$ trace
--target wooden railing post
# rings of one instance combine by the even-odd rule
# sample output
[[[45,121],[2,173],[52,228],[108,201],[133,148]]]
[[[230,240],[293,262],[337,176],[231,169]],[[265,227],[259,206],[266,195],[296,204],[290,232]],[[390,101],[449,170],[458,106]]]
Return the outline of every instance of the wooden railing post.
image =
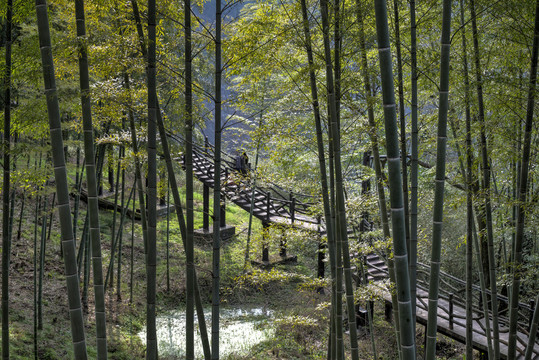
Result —
[[[449,295],[449,328],[452,329],[453,329],[453,299],[454,295],[455,294],[451,293]]]
[[[271,196],[270,192],[267,192],[266,195],[266,221],[269,225],[270,215],[270,206]]]

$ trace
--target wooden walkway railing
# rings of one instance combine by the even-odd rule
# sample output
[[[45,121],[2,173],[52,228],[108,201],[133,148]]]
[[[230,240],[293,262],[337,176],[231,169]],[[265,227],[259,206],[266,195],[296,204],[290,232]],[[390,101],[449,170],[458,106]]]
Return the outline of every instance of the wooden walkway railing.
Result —
[[[266,224],[272,223],[307,228],[316,231],[320,221],[313,215],[312,208],[318,204],[318,200],[315,196],[307,195],[285,190],[278,186],[264,179],[249,169],[245,175],[235,168],[236,159],[228,154],[222,152],[222,162],[220,178],[222,192],[228,199],[246,211],[251,211],[251,200],[254,194],[253,215]],[[207,143],[204,147],[193,143],[193,167],[195,176],[206,186],[213,188],[214,184],[214,147]],[[257,182],[263,185],[257,185],[253,190],[250,176],[257,176]],[[172,139],[181,143],[182,139],[170,134]],[[183,159],[181,160],[183,166]]]
[[[236,159],[223,151],[222,156],[221,181],[223,194],[231,201],[246,211],[251,211],[251,200],[254,194],[253,215],[267,225],[271,223],[301,227],[309,230],[324,231],[319,219],[313,215],[312,209],[320,199],[313,196],[286,191],[277,185],[267,181],[261,186],[256,186],[253,191],[251,177],[256,175],[250,170],[244,175],[235,169]],[[438,306],[438,332],[464,343],[466,342],[465,330],[466,320],[465,303],[465,281],[441,271]],[[214,148],[206,142],[205,146],[193,144],[193,166],[196,177],[206,186],[213,187],[214,181]],[[487,340],[485,322],[481,296],[485,296],[477,285],[473,285],[473,345],[475,349],[487,352]],[[428,292],[430,269],[428,265],[417,263],[417,322],[426,326],[428,309]],[[519,306],[519,317],[517,339],[517,359],[523,359],[528,339],[534,304],[521,304]],[[498,294],[500,335],[500,348],[502,360],[507,358],[508,329],[508,298]],[[373,281],[388,278],[387,267],[377,256],[369,256],[366,260],[368,280]],[[539,360],[539,340],[536,336],[532,359]],[[177,136],[169,134],[171,138],[179,142],[184,141]],[[385,300],[391,303],[391,297],[388,293]],[[490,299],[490,291],[485,293]],[[493,315],[489,310],[489,319]]]
[[[442,271],[440,275],[440,282],[438,304],[438,316],[437,331],[462,343],[466,343],[466,314],[465,281],[455,277]],[[473,299],[473,348],[487,353],[487,336],[481,296],[485,296],[477,285],[472,285]],[[428,294],[430,267],[422,263],[417,263],[417,322],[426,326],[428,317]],[[524,355],[528,341],[534,307],[534,303],[528,304],[519,303],[519,317],[517,337],[517,359],[524,359]],[[508,329],[508,298],[498,294],[500,337],[500,353],[502,359],[507,359]],[[375,281],[388,277],[387,266],[381,263],[377,256],[366,257],[367,272],[370,280]],[[539,338],[536,336],[532,359],[539,360]],[[391,302],[391,297],[388,293],[384,300]],[[489,309],[489,318],[492,325],[492,313]],[[490,300],[491,293],[487,290],[486,294]]]

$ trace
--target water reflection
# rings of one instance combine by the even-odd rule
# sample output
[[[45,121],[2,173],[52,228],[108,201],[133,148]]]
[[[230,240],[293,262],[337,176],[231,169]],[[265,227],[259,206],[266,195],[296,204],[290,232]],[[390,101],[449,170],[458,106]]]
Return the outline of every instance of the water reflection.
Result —
[[[273,312],[262,308],[221,308],[220,323],[220,356],[224,357],[230,354],[246,354],[251,347],[273,336],[274,331],[269,320]],[[181,359],[185,357],[185,311],[173,311],[157,317],[156,321],[159,355],[171,359]],[[195,315],[195,356],[198,360],[203,358],[203,351],[197,319]],[[211,309],[207,307],[204,311],[209,334],[211,342]],[[138,334],[144,344],[146,340],[146,328]]]

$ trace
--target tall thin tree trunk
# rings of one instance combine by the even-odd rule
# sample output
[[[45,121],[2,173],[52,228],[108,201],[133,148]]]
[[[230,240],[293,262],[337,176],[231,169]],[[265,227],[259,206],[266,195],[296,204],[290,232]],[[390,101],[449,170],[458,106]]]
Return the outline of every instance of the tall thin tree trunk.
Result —
[[[2,359],[9,359],[10,355],[9,346],[9,278],[11,238],[10,221],[10,174],[11,130],[11,67],[12,13],[12,0],[8,0],[6,15],[5,64],[4,79],[3,83],[4,105],[3,154],[3,184],[2,189],[3,193],[2,228],[2,306]]]
[[[436,352],[436,342],[438,311],[439,275],[441,263],[442,231],[444,203],[445,170],[446,158],[447,130],[447,116],[449,104],[449,76],[451,16],[451,0],[444,0],[443,5],[442,33],[441,42],[441,54],[439,98],[437,153],[435,187],[433,219],[431,259],[431,263],[429,287],[429,298],[427,332],[427,342],[425,358],[434,360]]]
[[[148,184],[147,188],[148,202],[148,228],[146,266],[147,278],[147,344],[146,359],[157,359],[158,354],[156,328],[156,226],[157,216],[156,212],[157,204],[157,185],[156,148],[157,97],[156,88],[156,0],[148,0],[148,56],[147,60],[148,106],[148,138],[147,142],[148,164]]]
[[[376,126],[374,114],[373,94],[371,88],[371,83],[368,71],[367,51],[366,46],[364,26],[364,13],[361,7],[360,1],[356,1],[358,15],[359,33],[359,39],[361,54],[361,70],[364,84],[364,88],[367,104],[367,114],[369,126],[369,135],[371,142],[376,179],[379,207],[383,233],[385,238],[388,239],[391,237],[389,226],[382,170],[381,166],[378,137],[376,131]],[[400,328],[398,313],[398,306],[394,306],[394,323],[396,334],[396,339],[398,347],[399,358],[401,358],[400,345]],[[388,270],[391,283],[395,284],[395,277],[393,259],[388,259]],[[395,291],[391,291],[392,304],[398,304],[397,295]],[[411,303],[415,304],[415,300]]]
[[[487,234],[489,274],[491,294],[491,300],[493,323],[493,336],[494,354],[495,358],[499,358],[500,354],[498,316],[497,285],[496,284],[496,260],[494,254],[494,240],[492,220],[492,215],[490,191],[490,178],[491,174],[490,165],[488,158],[488,151],[486,135],[486,128],[483,97],[482,78],[480,62],[477,22],[474,0],[470,0],[470,9],[471,13],[474,54],[475,70],[477,86],[478,108],[478,114],[480,129],[481,149],[483,180],[483,193]]]
[[[87,50],[87,42],[85,25],[84,0],[75,0],[77,27],[77,35],[79,50],[79,67],[82,111],[85,149],[87,186],[88,196],[89,230],[92,252],[92,259],[94,282],[95,309],[97,338],[97,359],[107,359],[106,319],[102,267],[101,248],[97,186],[94,149],[94,143],[92,119]]]
[[[535,339],[536,339],[539,322],[539,295],[537,295],[535,301],[535,307],[532,320],[531,326],[529,332],[529,336],[525,354],[525,360],[531,360],[531,359],[535,345]]]
[[[42,312],[43,305],[42,301],[44,269],[46,249],[46,240],[47,218],[47,210],[48,196],[46,193],[43,198],[41,213],[42,224],[41,225],[41,238],[40,245],[39,266],[38,285],[37,302],[38,330],[43,330],[43,310]],[[45,189],[48,188],[46,184]]]
[[[408,187],[407,162],[406,133],[406,121],[404,99],[404,91],[403,70],[400,37],[399,2],[398,0],[393,0],[394,10],[395,42],[397,65],[397,88],[399,101],[398,108],[398,114],[400,126],[400,143],[402,176],[403,194],[405,218],[406,238],[408,253],[410,257],[410,229],[409,218]],[[414,309],[415,302],[414,300],[411,305]],[[411,265],[410,258],[409,261]]]
[[[118,246],[118,255],[117,278],[117,301],[121,301],[121,279],[122,257],[123,233],[123,224],[125,217],[127,208],[129,207],[129,199],[126,205],[125,202],[125,183],[126,179],[125,174],[125,169],[122,165],[121,174],[121,181],[122,185],[121,192],[121,202],[122,216],[118,232],[119,243]],[[125,155],[125,149],[122,145],[120,148],[120,162]],[[122,119],[122,128],[126,127]],[[120,170],[120,165],[117,169]],[[167,214],[168,217],[168,211]]]
[[[537,68],[539,53],[539,0],[536,3],[536,9],[534,35],[528,92],[528,97],[527,110],[524,134],[524,142],[522,150],[522,160],[518,198],[516,231],[513,260],[513,266],[512,270],[513,280],[510,303],[509,332],[508,359],[514,359],[516,355],[516,339],[518,316],[518,307],[520,287],[522,256],[522,247],[524,235],[525,216],[527,209],[526,202],[529,185],[528,181],[530,166],[530,159],[532,132],[533,129],[535,97],[537,73]]]
[[[418,230],[418,112],[417,57],[416,20],[415,0],[410,0],[411,60],[411,162],[410,185],[410,253],[409,257],[410,261],[410,280],[412,304],[412,321],[416,323],[416,305],[417,281],[417,252]]]
[[[473,359],[473,312],[472,308],[473,302],[472,286],[473,278],[473,204],[472,184],[473,180],[472,174],[473,156],[471,138],[470,90],[468,70],[467,50],[464,12],[465,14],[464,4],[464,0],[460,0],[460,18],[462,29],[462,40],[464,87],[465,111],[466,133],[466,170],[462,172],[466,179],[467,220],[466,251],[466,344],[466,359]]]
[[[220,241],[221,201],[221,112],[221,79],[222,75],[221,52],[221,25],[222,17],[221,0],[216,0],[215,61],[215,135],[214,143],[215,145],[214,162],[214,188],[213,211],[214,215],[213,226],[213,244],[212,289],[212,348],[211,346],[212,359],[219,360],[219,342],[220,338],[219,334],[220,302],[220,249],[221,245]]]
[[[167,176],[167,201],[166,199],[167,207],[167,213],[166,220],[167,224],[166,229],[166,273],[167,293],[171,292],[170,291],[170,236],[170,213],[171,209],[170,204],[170,176]]]
[[[186,223],[187,227],[186,238],[186,360],[194,360],[194,300],[195,278],[193,236],[193,167],[193,154],[192,150],[193,134],[192,81],[191,18],[191,0],[184,0],[184,9],[185,65],[185,145],[186,183]]]
[[[309,67],[310,87],[316,132],[320,175],[324,215],[328,240],[328,245],[332,283],[336,282],[335,247],[335,241],[333,223],[331,219],[330,200],[328,195],[329,191],[327,176],[323,137],[317,86],[316,81],[316,76],[314,70],[314,61],[309,23],[307,12],[306,0],[301,0],[303,27],[305,38],[305,44]],[[330,339],[328,349],[331,358],[334,359],[334,349],[336,345],[334,322],[334,317],[331,316],[332,320],[330,326]],[[332,290],[332,309],[336,307],[335,300],[335,295]]]
[[[44,79],[51,141],[55,175],[56,189],[58,196],[58,206],[64,262],[68,296],[69,311],[71,322],[71,331],[75,357],[81,360],[87,359],[86,345],[83,316],[79,292],[79,279],[77,273],[77,267],[69,201],[69,193],[67,183],[67,174],[63,149],[63,143],[58,99],[56,86],[47,8],[46,0],[36,0],[36,10]]]
[[[37,294],[37,279],[38,275],[37,270],[37,236],[38,218],[40,198],[39,196],[36,196],[35,206],[34,225],[34,239],[33,243],[34,247],[33,262],[33,341],[34,359],[37,360],[38,358],[38,317]]]
[[[168,143],[167,136],[160,110],[157,108],[157,121],[161,143],[166,163],[168,176],[170,177],[170,181],[173,198],[184,249],[186,249],[187,233],[186,223],[180,198]],[[196,311],[205,359],[210,359],[211,353],[207,332],[206,321],[204,315],[198,284],[196,280],[196,271],[195,274],[195,287],[194,291]],[[147,55],[147,50],[143,32],[142,24],[138,8],[137,0],[131,0],[136,26],[142,53],[145,58]],[[156,98],[157,106],[160,104]],[[130,110],[130,116],[133,114]]]
[[[396,116],[392,63],[387,16],[387,5],[385,0],[375,0],[375,7],[376,23],[380,65],[385,125],[390,191],[390,196],[393,243],[399,316],[402,355],[404,360],[416,358],[414,331],[415,323],[412,322],[412,311],[406,240],[405,219],[402,189],[402,179]]]
[[[111,259],[115,259],[115,242],[116,230],[118,207],[118,197],[120,169],[120,162],[118,161],[116,168],[116,181],[114,181],[114,176],[111,185],[111,192],[114,192],[114,197],[113,216],[111,228],[111,253],[110,255]],[[113,165],[114,155],[114,149],[111,145],[112,150],[109,158],[113,163],[109,165],[109,169],[111,169],[115,166]],[[111,271],[111,276],[113,279],[114,267],[114,260],[110,264]],[[114,281],[112,280],[109,286],[112,290],[114,287]],[[107,281],[108,279],[108,273],[107,275]]]
[[[321,6],[322,22],[324,37],[324,50],[326,61],[326,79],[329,99],[328,101],[332,135],[333,141],[333,150],[335,158],[335,187],[337,219],[336,227],[338,232],[337,236],[339,240],[341,251],[337,250],[337,257],[342,261],[343,267],[348,314],[349,334],[352,360],[359,359],[355,310],[355,305],[353,295],[353,289],[350,260],[345,209],[344,190],[344,186],[342,176],[339,126],[338,122],[333,77],[333,73],[331,63],[331,52],[328,33],[329,27],[327,1],[321,0]],[[336,248],[339,249],[339,243]],[[340,18],[336,15],[336,19]]]

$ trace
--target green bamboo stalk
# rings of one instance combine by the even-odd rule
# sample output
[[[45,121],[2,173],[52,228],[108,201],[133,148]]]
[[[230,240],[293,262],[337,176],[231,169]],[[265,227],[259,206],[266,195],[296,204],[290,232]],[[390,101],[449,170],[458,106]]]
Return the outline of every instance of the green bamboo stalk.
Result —
[[[1,302],[2,312],[2,359],[9,359],[10,355],[9,342],[9,276],[11,239],[10,232],[10,173],[11,167],[10,163],[11,151],[11,60],[12,24],[12,0],[8,0],[6,9],[5,68],[3,86],[4,94],[4,128],[2,140],[3,150],[3,192],[2,196],[3,200],[2,221],[2,298]]]
[[[83,240],[85,244],[84,251],[84,266],[83,281],[82,302],[84,311],[87,312],[88,310],[88,293],[90,273],[90,256],[91,258],[90,238],[88,232],[85,235]]]
[[[512,271],[513,277],[510,304],[509,329],[508,359],[511,360],[516,357],[516,344],[520,282],[522,275],[521,271],[522,261],[522,249],[526,211],[529,211],[526,204],[529,187],[528,179],[530,168],[530,160],[531,144],[534,116],[534,111],[538,61],[539,53],[539,0],[537,0],[536,5],[534,36],[530,69],[530,78],[528,88],[528,95],[527,110],[524,134],[524,141],[522,151],[522,161],[520,177],[520,181],[518,189],[519,193],[517,205],[517,218]],[[530,337],[535,336],[535,333],[530,333]]]
[[[184,0],[184,10],[185,62],[185,135],[186,140],[185,149],[186,181],[186,245],[185,243],[186,251],[186,360],[194,360],[194,303],[195,277],[194,258],[193,235],[194,217],[193,210],[193,161],[192,157],[193,127],[192,68],[191,9],[191,0]]]
[[[40,197],[37,195],[36,199],[34,221],[34,239],[33,243],[34,247],[33,262],[33,318],[33,341],[34,359],[37,360],[38,358],[38,320],[37,297],[37,248],[37,235],[38,221],[38,217],[40,202]]]
[[[417,72],[417,49],[416,26],[416,19],[415,0],[410,0],[410,26],[411,68],[411,128],[412,132],[411,139],[411,162],[410,185],[410,253],[409,258],[411,298],[416,299],[417,289],[417,251],[418,229],[418,133],[418,88],[417,81],[418,77]],[[412,301],[412,321],[416,323],[416,301]]]
[[[368,133],[370,137],[375,171],[381,222],[384,236],[388,240],[391,236],[389,226],[382,170],[380,161],[379,144],[378,137],[376,131],[376,125],[374,115],[374,102],[368,70],[367,51],[366,46],[364,24],[364,14],[359,0],[356,0],[358,24],[359,24],[359,39],[361,55],[361,66],[360,71],[362,75],[364,84],[364,90],[367,101],[367,111],[369,127]],[[397,294],[392,289],[391,294],[392,302],[395,306],[393,311],[397,345],[399,356],[401,359],[400,342],[400,333],[397,300]],[[395,276],[393,260],[390,256],[388,262],[388,270],[391,284],[395,284]],[[415,306],[415,300],[411,303]],[[415,299],[414,295],[411,299]]]
[[[332,309],[336,309],[334,286],[336,282],[335,241],[333,223],[331,218],[330,201],[328,194],[329,190],[327,176],[325,155],[321,120],[316,79],[316,75],[314,71],[314,60],[309,22],[307,12],[306,0],[301,0],[301,5],[303,28],[305,39],[305,45],[309,67],[309,72],[311,95],[311,101],[313,109],[317,143],[317,149],[319,165],[323,207],[326,227],[332,283]],[[336,325],[333,310],[330,317],[330,334],[328,344],[328,359],[334,359],[336,356]]]
[[[89,214],[86,211],[84,226],[83,224],[83,229],[81,235],[81,239],[78,252],[77,253],[77,259],[78,275],[80,278],[80,273],[82,268],[82,264],[86,243],[84,240],[86,238],[88,231]]]
[[[91,109],[91,102],[87,50],[87,43],[84,6],[84,0],[76,0],[75,2],[77,29],[77,35],[79,55],[79,67],[82,111],[84,138],[84,146],[86,161],[86,173],[88,197],[89,227],[89,233],[92,249],[91,253],[92,257],[94,284],[97,348],[97,359],[107,359],[106,318],[102,268],[101,246],[97,189],[97,183],[95,163],[93,129]]]
[[[146,253],[147,242],[148,226],[147,220],[143,186],[142,177],[141,166],[139,157],[139,153],[137,137],[134,116],[131,106],[128,110],[128,115],[130,127],[132,148],[135,160],[135,174],[139,203],[139,207],[141,218],[141,223],[143,231],[143,240],[145,252]],[[127,90],[131,89],[130,88],[130,82],[128,74],[124,72],[124,85]],[[133,212],[133,217],[135,214]]]
[[[133,201],[132,209],[131,226],[131,240],[130,244],[131,248],[130,255],[130,275],[129,288],[130,292],[129,303],[131,306],[133,302],[133,295],[134,273],[134,231],[135,217],[136,205],[136,201]],[[134,189],[137,185],[138,180],[136,176],[133,185]]]
[[[75,186],[75,198],[74,202],[73,221],[73,227],[75,243],[76,243],[77,235],[78,223],[80,204],[80,194],[82,183],[83,174],[85,165],[85,160],[84,158],[82,169],[79,175],[80,157],[80,150],[81,149],[77,148],[77,168]]]
[[[409,259],[409,266],[411,265],[410,252],[411,246],[410,241],[410,220],[408,196],[407,154],[406,143],[406,121],[404,99],[404,91],[403,70],[401,50],[400,30],[399,7],[399,0],[393,0],[394,16],[395,44],[397,63],[397,87],[399,103],[398,104],[398,115],[400,126],[400,144],[403,194],[405,218],[406,240]],[[415,301],[412,301],[412,308],[415,308]],[[410,273],[413,270],[410,268]],[[413,291],[411,287],[411,292]]]
[[[464,13],[464,0],[460,0],[460,18],[462,30],[462,41],[464,86],[466,133],[466,167],[465,171],[461,160],[462,173],[466,178],[467,225],[466,246],[466,340],[466,359],[473,359],[473,311],[472,309],[473,301],[472,287],[473,279],[473,195],[472,191],[473,179],[472,171],[473,161],[473,156],[471,138],[470,90],[469,77],[468,72],[467,49]]]
[[[19,215],[18,227],[16,241],[18,241],[21,239],[22,231],[22,222],[24,213],[26,198],[26,193],[24,193],[22,194],[21,205]]]
[[[148,0],[148,42],[147,73],[148,95],[148,126],[147,130],[148,178],[147,192],[148,200],[148,226],[147,249],[146,263],[147,283],[147,335],[146,340],[147,344],[146,359],[151,360],[157,359],[158,355],[156,329],[156,226],[157,216],[156,212],[157,202],[157,188],[156,131],[157,113],[156,72],[156,0]]]
[[[375,6],[376,24],[380,63],[387,149],[392,227],[394,256],[396,277],[397,296],[398,300],[402,358],[406,360],[415,359],[416,355],[414,332],[415,323],[412,322],[412,317],[410,293],[410,287],[406,241],[405,219],[402,189],[402,182],[400,161],[399,144],[397,132],[396,115],[392,63],[387,16],[387,5],[385,0],[375,0]]]
[[[46,248],[46,240],[47,218],[47,208],[48,196],[46,193],[43,198],[43,206],[41,210],[42,215],[41,216],[42,221],[41,228],[41,236],[40,247],[39,264],[38,287],[37,303],[38,321],[38,330],[43,330],[43,313],[42,308],[43,306],[42,301],[44,268]],[[45,188],[48,187],[46,183]]]
[[[213,211],[214,215],[213,224],[213,245],[212,268],[212,332],[211,349],[212,359],[219,360],[219,345],[220,289],[220,260],[221,234],[220,232],[221,210],[221,134],[222,130],[221,125],[221,102],[222,98],[221,89],[222,72],[221,45],[222,15],[221,0],[216,0],[215,56],[215,98],[214,102],[215,106],[215,134],[214,143],[215,147],[214,160],[214,166]]]
[[[490,317],[488,304],[488,300],[486,290],[486,280],[482,265],[482,256],[479,247],[480,247],[476,229],[473,215],[471,220],[473,229],[473,239],[476,256],[476,260],[478,264],[479,280],[480,278],[481,296],[485,322],[485,331],[487,339],[487,350],[489,359],[493,359],[494,352],[492,342],[492,335],[490,323]]]
[[[129,203],[125,204],[125,182],[126,178],[125,173],[125,169],[126,168],[122,167],[121,172],[121,179],[122,184],[121,193],[121,202],[122,216],[120,222],[118,233],[119,240],[118,249],[118,255],[117,278],[117,301],[121,301],[121,280],[122,258],[123,232],[123,225]],[[122,145],[120,148],[120,162],[125,155],[125,149]],[[126,127],[122,119],[122,128]],[[118,192],[118,186],[116,190]]]
[[[491,173],[490,168],[490,162],[488,158],[488,148],[486,136],[486,128],[484,108],[481,67],[480,65],[479,46],[477,24],[477,18],[475,10],[475,0],[470,0],[469,4],[471,13],[475,68],[478,103],[478,117],[480,128],[480,135],[482,163],[483,181],[482,180],[487,233],[489,274],[491,294],[491,302],[493,322],[493,336],[494,356],[496,359],[500,357],[500,348],[498,318],[498,309],[496,275],[496,261],[494,253],[494,239],[492,219],[490,180]]]
[[[170,185],[170,178],[168,175],[167,180],[167,214],[166,219],[167,223],[166,230],[166,277],[167,289],[167,293],[170,292],[170,264],[169,260],[170,240]]]
[[[54,71],[54,65],[52,53],[46,0],[36,0],[36,11],[43,70],[46,97],[49,121],[50,137],[52,149],[58,205],[63,253],[68,296],[69,311],[71,320],[71,331],[75,357],[80,360],[87,359],[86,343],[85,339],[84,324],[79,291],[79,284],[75,254],[75,249],[69,201],[69,193],[67,183],[67,175],[63,150],[63,144],[60,115]]]
[[[110,255],[111,259],[115,259],[115,245],[116,229],[118,206],[118,197],[120,169],[120,162],[118,161],[116,169],[116,180],[111,187],[111,189],[114,193],[113,217],[112,221],[111,230],[111,253]],[[115,272],[114,271],[114,261],[111,262],[111,273]],[[111,146],[112,150],[112,153],[109,159],[113,160],[114,153],[113,150],[113,146]],[[114,287],[114,281],[111,281],[109,286],[112,290]],[[109,164],[109,170],[113,168],[113,164]],[[119,227],[118,234],[120,231]]]
[[[157,115],[157,119],[161,144],[165,158],[168,176],[169,176],[174,203],[180,229],[184,249],[186,248],[187,230],[181,200],[178,189],[172,160],[168,143],[166,129],[165,129],[161,113],[158,108]],[[211,357],[211,352],[207,332],[206,321],[204,315],[198,284],[196,280],[196,271],[195,274],[195,303],[197,311],[197,316],[204,354],[205,359],[209,360]],[[143,32],[142,24],[136,0],[131,0],[133,12],[142,53],[145,58],[147,55],[147,50]],[[133,114],[130,110],[130,116]],[[158,99],[156,99],[158,107]]]
[[[327,123],[329,140],[329,168],[330,218],[333,240],[335,247],[335,252],[330,254],[334,261],[329,262],[335,267],[332,271],[336,274],[332,283],[332,311],[334,314],[331,329],[335,332],[334,349],[332,349],[332,357],[339,360],[344,358],[343,329],[342,299],[343,293],[342,286],[343,280],[342,278],[343,274],[341,250],[341,242],[336,208],[335,185],[335,161],[333,141],[334,142],[333,127]],[[331,62],[331,54],[325,49],[330,49],[329,42],[329,14],[327,0],[320,3],[324,21],[322,26],[324,37],[324,45],[326,61],[326,82],[328,87],[331,84],[332,88],[331,92],[333,100],[330,99],[330,90],[328,89],[327,103],[328,107],[328,119],[337,119],[336,105],[334,100],[333,79],[333,72]],[[331,77],[331,82],[327,77]]]
[[[127,210],[130,204],[130,202],[133,197],[136,184],[133,184],[128,199],[127,203],[123,209],[120,220],[120,229],[122,229],[125,218],[127,214]],[[114,281],[113,276],[113,267],[112,265],[116,259],[112,256],[109,261],[109,265],[108,265],[105,278],[104,287],[106,290],[109,280],[109,278],[112,283]],[[120,248],[119,244],[121,244],[122,236],[122,232],[119,230],[111,246],[111,254],[116,248]],[[135,202],[135,200],[132,201]]]
[[[341,66],[342,34],[341,29],[341,25],[342,19],[340,5],[340,0],[334,0],[333,3],[334,25],[334,70],[333,68],[334,76],[334,92],[336,115],[337,126],[340,132],[340,117],[341,85],[341,75],[342,71]]]
[[[425,358],[434,360],[436,351],[436,341],[438,310],[439,276],[441,262],[442,232],[444,201],[445,169],[446,159],[447,129],[447,115],[449,103],[449,72],[450,50],[451,12],[451,0],[444,0],[443,9],[441,51],[438,126],[437,153],[433,221],[433,229],[431,255],[431,263],[429,287],[429,298],[427,332],[427,342],[425,354]]]
[[[328,99],[333,145],[333,150],[335,158],[335,186],[337,217],[337,236],[338,240],[337,247],[337,264],[342,261],[344,276],[348,315],[350,345],[351,347],[351,359],[359,359],[356,322],[350,259],[347,235],[347,230],[344,195],[344,186],[342,176],[340,141],[340,137],[336,104],[336,95],[334,89],[333,73],[331,62],[331,52],[328,33],[329,27],[327,1],[323,0],[321,2],[322,12],[322,22],[324,37],[324,44],[326,63],[326,78],[329,101]],[[339,273],[337,276],[337,289],[339,289]],[[336,22],[340,18],[336,15]]]
[[[536,339],[539,322],[539,294],[535,300],[535,310],[534,308],[532,323],[529,332],[529,336],[525,354],[525,360],[531,360],[531,359],[535,345],[535,339]]]
[[[245,252],[244,257],[244,262],[243,271],[246,272],[249,266],[250,246],[251,237],[252,231],[252,227],[253,215],[255,199],[256,190],[257,176],[256,177],[258,166],[259,154],[260,138],[257,143],[257,146],[255,154],[255,160],[254,164],[253,173],[250,178],[252,191],[251,194],[251,199],[249,215],[248,230],[247,235]],[[261,126],[262,120],[262,112],[260,116],[259,127]]]

